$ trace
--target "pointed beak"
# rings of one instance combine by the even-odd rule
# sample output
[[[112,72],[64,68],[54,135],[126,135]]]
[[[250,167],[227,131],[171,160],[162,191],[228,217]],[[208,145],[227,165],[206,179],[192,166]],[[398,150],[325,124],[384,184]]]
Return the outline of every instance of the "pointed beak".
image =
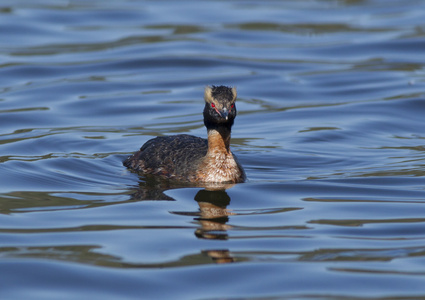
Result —
[[[224,118],[227,122],[228,119],[228,116],[229,112],[227,108],[223,108],[220,112],[219,110],[219,113],[223,119]]]

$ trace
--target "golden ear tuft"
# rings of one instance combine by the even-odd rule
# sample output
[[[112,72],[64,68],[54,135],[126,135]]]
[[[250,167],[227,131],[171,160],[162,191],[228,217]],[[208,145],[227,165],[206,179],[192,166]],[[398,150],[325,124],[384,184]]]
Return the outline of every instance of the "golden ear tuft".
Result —
[[[235,101],[237,97],[237,92],[236,87],[232,87],[233,101]]]
[[[213,98],[212,95],[212,88],[210,86],[206,86],[205,90],[204,95],[205,102],[210,103],[211,103]]]

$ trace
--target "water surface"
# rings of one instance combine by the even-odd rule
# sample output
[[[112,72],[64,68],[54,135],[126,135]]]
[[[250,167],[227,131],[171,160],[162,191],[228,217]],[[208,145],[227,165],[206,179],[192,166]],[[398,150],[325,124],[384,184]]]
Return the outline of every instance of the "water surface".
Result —
[[[2,299],[337,299],[417,299],[425,297],[425,138],[424,131],[425,51],[424,2],[419,0],[313,1],[145,1],[20,1],[5,1],[0,4],[0,182],[0,295]],[[123,168],[122,161],[153,136],[183,133],[206,137],[202,121],[203,89],[208,84],[237,86],[238,92],[238,115],[232,133],[232,147],[248,174],[248,182],[217,191],[140,176]]]

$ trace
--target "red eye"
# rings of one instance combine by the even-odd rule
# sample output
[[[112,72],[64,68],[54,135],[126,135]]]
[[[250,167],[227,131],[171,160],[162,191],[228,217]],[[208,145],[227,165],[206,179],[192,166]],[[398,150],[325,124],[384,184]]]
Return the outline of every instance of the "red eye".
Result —
[[[215,104],[213,103],[211,103],[211,107],[215,108]]]

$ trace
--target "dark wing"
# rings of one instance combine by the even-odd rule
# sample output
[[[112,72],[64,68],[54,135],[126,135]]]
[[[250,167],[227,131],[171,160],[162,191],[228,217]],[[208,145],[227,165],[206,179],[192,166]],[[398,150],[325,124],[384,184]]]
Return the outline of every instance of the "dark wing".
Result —
[[[208,147],[208,140],[189,135],[177,135],[175,136],[167,136],[159,137],[149,140],[142,146],[140,150],[128,158],[123,164],[132,169],[145,173],[162,175],[170,178],[174,177],[180,179],[186,179],[188,176],[195,175],[198,166],[201,159],[206,155]]]

